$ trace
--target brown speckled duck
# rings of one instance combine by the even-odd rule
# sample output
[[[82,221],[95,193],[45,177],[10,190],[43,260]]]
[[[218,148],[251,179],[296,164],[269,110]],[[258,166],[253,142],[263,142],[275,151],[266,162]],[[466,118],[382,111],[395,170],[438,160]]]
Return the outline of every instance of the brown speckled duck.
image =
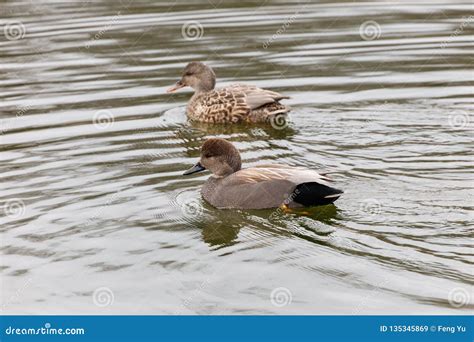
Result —
[[[290,108],[278,102],[282,99],[288,99],[289,97],[272,91],[259,88],[255,86],[242,84],[236,84],[230,85],[224,88],[214,89],[216,81],[216,76],[212,69],[208,66],[200,62],[191,62],[185,68],[181,79],[173,86],[167,90],[168,93],[173,92],[181,88],[188,86],[192,87],[195,92],[187,105],[187,114],[188,118],[194,121],[213,123],[263,122],[268,122],[287,113]]]
[[[202,187],[202,194],[205,200],[215,207],[223,209],[260,209],[282,207],[298,207],[324,205],[331,204],[341,196],[344,192],[331,186],[329,178],[309,169],[278,164],[268,165],[259,165],[254,167],[242,169],[240,153],[231,143],[224,139],[212,138],[204,142],[201,151],[200,161],[183,174],[188,175],[208,169],[213,174]]]

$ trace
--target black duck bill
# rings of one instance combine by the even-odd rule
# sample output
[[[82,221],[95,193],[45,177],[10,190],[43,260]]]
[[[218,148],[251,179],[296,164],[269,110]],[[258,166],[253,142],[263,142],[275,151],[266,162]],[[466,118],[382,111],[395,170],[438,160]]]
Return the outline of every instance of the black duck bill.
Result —
[[[207,169],[203,166],[202,166],[200,162],[198,162],[192,167],[183,173],[183,175],[189,175],[206,170]]]

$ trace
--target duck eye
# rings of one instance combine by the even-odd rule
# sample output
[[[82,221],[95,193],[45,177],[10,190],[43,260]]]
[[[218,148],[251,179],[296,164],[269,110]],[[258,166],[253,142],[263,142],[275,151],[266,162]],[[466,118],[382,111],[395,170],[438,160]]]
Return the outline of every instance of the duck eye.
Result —
[[[203,156],[206,158],[210,158],[214,156],[213,155],[209,153],[207,153]]]
[[[189,76],[192,75],[192,72],[187,72],[186,71],[185,76]]]

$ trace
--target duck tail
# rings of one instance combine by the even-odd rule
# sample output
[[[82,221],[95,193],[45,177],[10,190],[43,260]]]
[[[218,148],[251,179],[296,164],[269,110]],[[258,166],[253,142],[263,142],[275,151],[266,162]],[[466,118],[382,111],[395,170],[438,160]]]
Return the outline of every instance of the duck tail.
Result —
[[[285,114],[291,111],[291,107],[285,105],[278,102],[275,102],[268,104],[261,107],[260,108],[264,109],[267,116],[268,117],[276,116],[278,115]]]
[[[273,103],[266,104],[262,106],[255,109],[251,110],[250,115],[250,121],[255,122],[267,122],[271,123],[275,121],[278,126],[281,123],[286,124],[286,115],[291,109],[290,107],[282,104],[278,102],[271,102]]]
[[[305,182],[297,185],[294,191],[293,201],[300,204],[304,206],[310,206],[325,205],[330,204],[337,200],[343,193],[343,191],[332,187],[314,182]]]

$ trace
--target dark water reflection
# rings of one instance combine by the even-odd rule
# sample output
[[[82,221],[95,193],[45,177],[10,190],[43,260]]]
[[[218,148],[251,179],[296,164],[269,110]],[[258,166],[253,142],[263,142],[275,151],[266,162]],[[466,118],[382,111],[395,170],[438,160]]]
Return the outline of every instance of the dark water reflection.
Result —
[[[473,183],[472,176],[472,61],[468,44],[473,38],[470,2],[325,3],[299,2],[97,2],[55,3],[2,1],[0,47],[0,168],[2,307],[7,313],[41,313],[218,314],[222,313],[283,314],[460,313],[473,309],[472,242]],[[329,173],[346,192],[336,205],[286,213],[279,211],[218,211],[202,201],[198,190],[208,175],[181,177],[182,172],[197,160],[202,141],[211,136],[227,137],[241,150],[245,165],[276,162],[304,166]],[[187,123],[183,109],[191,93],[165,94],[165,89],[178,79],[181,68],[190,60],[203,60],[215,68],[220,85],[240,81],[268,88],[293,96],[287,102],[292,108],[289,125],[275,128],[267,125],[213,126]],[[105,306],[96,305],[98,289],[114,300]],[[272,293],[281,294],[287,305],[280,306],[270,299]]]

